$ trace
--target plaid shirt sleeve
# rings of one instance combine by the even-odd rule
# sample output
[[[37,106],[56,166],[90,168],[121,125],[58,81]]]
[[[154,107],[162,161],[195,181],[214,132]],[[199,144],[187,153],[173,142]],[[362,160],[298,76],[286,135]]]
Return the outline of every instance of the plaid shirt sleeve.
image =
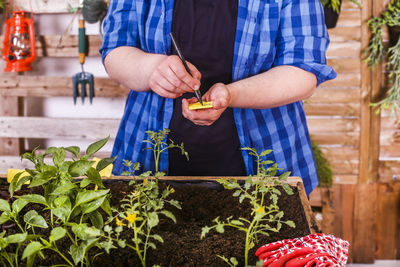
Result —
[[[108,9],[107,19],[104,22],[104,32],[103,41],[99,51],[100,51],[102,57],[103,63],[105,58],[111,51],[117,47],[122,46],[132,46],[137,47],[139,42],[137,16],[135,4],[135,1],[124,1],[112,0]]]
[[[283,1],[283,5],[280,14],[280,30],[278,33],[276,42],[277,46],[276,56],[274,62],[274,66],[285,65],[290,65],[295,66],[315,74],[317,79],[318,85],[325,81],[336,77],[336,73],[330,67],[326,65],[326,60],[325,53],[329,43],[328,33],[325,25],[322,7],[320,1],[310,0],[292,0],[288,1]]]

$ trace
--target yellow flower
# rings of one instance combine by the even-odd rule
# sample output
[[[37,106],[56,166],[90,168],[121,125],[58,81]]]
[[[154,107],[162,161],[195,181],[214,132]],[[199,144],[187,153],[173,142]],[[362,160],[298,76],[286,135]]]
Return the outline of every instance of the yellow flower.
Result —
[[[170,192],[173,193],[175,192],[174,188],[171,187]]]
[[[147,179],[143,179],[143,184],[146,185],[147,183]]]
[[[256,211],[257,213],[261,214],[265,212],[265,208],[263,205],[262,207],[258,207]]]
[[[116,217],[116,222],[117,226],[124,226],[127,224],[124,224],[121,220],[120,221],[118,217]]]
[[[135,213],[132,214],[128,212],[126,212],[126,220],[130,222],[129,223],[133,224],[136,220],[137,216],[137,214]]]

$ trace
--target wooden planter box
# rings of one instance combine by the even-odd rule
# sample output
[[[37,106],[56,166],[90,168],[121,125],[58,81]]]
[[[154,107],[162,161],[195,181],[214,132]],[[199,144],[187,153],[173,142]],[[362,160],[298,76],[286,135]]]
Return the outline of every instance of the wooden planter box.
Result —
[[[223,263],[215,254],[225,255],[229,258],[233,256],[237,258],[240,264],[242,260],[244,245],[240,238],[244,237],[243,232],[227,228],[225,234],[219,234],[214,231],[209,233],[204,239],[200,240],[201,227],[214,225],[212,220],[219,216],[222,220],[233,214],[234,218],[248,216],[242,213],[250,213],[249,206],[244,203],[239,204],[238,198],[232,196],[234,191],[223,189],[221,185],[214,180],[222,177],[172,177],[166,176],[159,179],[161,187],[165,183],[173,187],[175,192],[171,197],[180,202],[183,210],[171,210],[177,218],[177,223],[175,224],[169,220],[160,220],[160,228],[155,229],[164,239],[164,244],[157,244],[157,250],[150,250],[148,257],[148,265],[160,264],[164,266],[186,266],[189,262],[194,266],[200,266],[204,263],[208,266],[214,266]],[[283,220],[293,220],[296,225],[294,229],[284,225],[278,233],[272,233],[267,237],[260,237],[249,255],[250,263],[255,265],[256,259],[254,253],[257,248],[263,244],[279,240],[298,237],[317,232],[318,228],[303,186],[302,180],[297,177],[289,177],[287,182],[292,187],[294,194],[289,196],[283,192],[277,203],[285,214]],[[105,266],[110,266],[114,263],[120,266],[139,266],[134,251],[127,249],[113,249],[110,255],[105,253],[94,259]],[[128,183],[133,177],[121,176],[114,176],[110,178],[103,179],[104,184],[107,188],[111,188],[111,205],[116,207],[122,197],[129,193]],[[45,263],[41,262],[39,264],[59,264],[58,259],[48,262],[52,257],[47,257]],[[1,179],[2,192],[7,185],[6,180]],[[228,177],[244,181],[248,177]],[[281,205],[281,199],[286,204]],[[293,214],[288,210],[294,210]]]

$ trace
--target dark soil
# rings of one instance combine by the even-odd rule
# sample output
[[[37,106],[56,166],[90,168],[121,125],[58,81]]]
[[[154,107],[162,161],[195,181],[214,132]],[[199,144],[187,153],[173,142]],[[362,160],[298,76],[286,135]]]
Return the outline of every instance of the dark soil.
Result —
[[[232,191],[223,189],[215,182],[192,182],[188,183],[182,182],[167,182],[175,188],[172,198],[180,202],[183,210],[179,210],[174,207],[167,207],[176,217],[178,223],[174,224],[170,219],[161,217],[159,225],[153,231],[164,238],[164,243],[156,243],[157,249],[148,251],[147,260],[147,266],[155,265],[180,267],[189,266],[228,266],[216,255],[222,255],[228,258],[237,257],[240,266],[244,266],[244,255],[245,233],[232,228],[225,228],[225,234],[220,234],[212,230],[204,239],[200,241],[201,229],[205,226],[212,226],[214,219],[218,216],[222,219],[232,216],[236,218],[242,217],[250,218],[251,207],[245,203],[240,204],[237,198],[232,196]],[[284,224],[279,233],[272,233],[268,236],[260,236],[256,245],[249,252],[249,263],[254,266],[257,260],[254,254],[257,248],[264,244],[279,240],[304,236],[310,233],[297,188],[293,188],[296,194],[289,196],[283,191],[279,199],[280,209],[284,211],[284,220],[293,220],[297,228],[291,228]],[[120,249],[112,249],[110,255],[93,247],[91,254],[103,253],[94,258],[93,266],[141,266],[140,262],[134,251],[128,248]],[[111,190],[112,198],[111,206],[118,206],[121,199],[130,192],[127,181],[108,181],[105,186]],[[63,263],[59,256],[50,254],[46,252],[46,258],[37,262],[37,266],[48,266]],[[123,235],[126,240],[131,240],[133,232],[124,231]],[[58,241],[58,246],[68,252],[70,244],[62,244]],[[42,209],[39,206],[29,208]]]

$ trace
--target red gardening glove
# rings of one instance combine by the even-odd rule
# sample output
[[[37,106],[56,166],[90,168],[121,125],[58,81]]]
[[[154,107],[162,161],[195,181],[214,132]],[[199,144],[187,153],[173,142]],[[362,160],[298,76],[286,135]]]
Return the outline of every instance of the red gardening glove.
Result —
[[[304,248],[300,248],[296,249],[292,252],[289,253],[282,256],[276,261],[275,261],[270,264],[266,261],[264,262],[263,267],[267,267],[265,266],[272,267],[283,267],[287,266],[286,264],[293,259],[298,258],[296,257],[304,256],[308,254],[312,253],[315,251],[311,248],[308,247]]]
[[[256,256],[257,256],[264,261],[264,266],[268,266],[278,261],[282,257],[293,252],[300,248],[312,248],[315,252],[307,254],[308,259],[304,259],[305,255],[289,258],[292,260],[291,264],[299,264],[302,262],[308,266],[319,266],[317,267],[327,266],[344,267],[347,261],[349,243],[346,241],[332,235],[322,234],[312,234],[299,238],[282,240],[265,245],[259,248],[256,252]],[[308,264],[312,261],[314,265]]]
[[[330,255],[327,253],[318,253],[314,252],[307,255],[294,258],[287,262],[286,261],[285,267],[302,267],[306,265],[307,264],[313,263],[317,263],[318,259],[319,258],[323,256]],[[315,265],[311,265],[309,266],[313,266]]]

